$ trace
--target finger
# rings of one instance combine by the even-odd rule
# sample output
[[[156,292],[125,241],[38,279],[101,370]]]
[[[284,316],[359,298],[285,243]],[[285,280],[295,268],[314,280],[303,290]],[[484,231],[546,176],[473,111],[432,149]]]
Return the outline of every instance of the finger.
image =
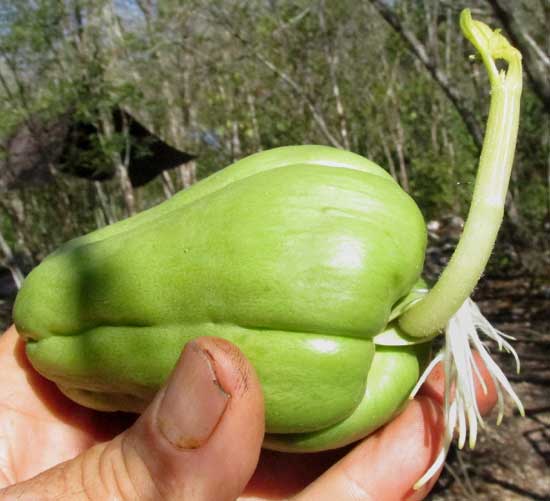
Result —
[[[477,352],[473,352],[475,362],[483,381],[483,385],[477,376],[474,377],[477,402],[481,415],[488,415],[497,402],[497,392],[492,378],[481,358]],[[434,368],[419,392],[419,395],[424,395],[433,399],[442,406],[444,401],[445,381],[445,377],[443,364],[439,363]]]
[[[351,445],[343,448],[315,453],[287,453],[268,450],[263,450],[258,464],[253,476],[247,486],[245,491],[246,497],[242,499],[263,499],[278,500],[287,499],[291,496],[301,491],[321,475],[352,449]]]
[[[404,412],[380,430],[363,441],[350,453],[314,482],[295,499],[301,501],[322,501],[336,499],[343,501],[380,500],[419,500],[424,498],[437,480],[439,473],[433,476],[428,483],[415,492],[412,488],[433,463],[442,446],[444,423],[442,408],[445,383],[443,366],[439,363],[431,373],[416,399],[410,402]],[[497,398],[496,390],[490,375],[478,354],[474,352],[474,357],[484,384],[476,378],[476,394],[481,414],[487,414],[495,406]]]
[[[433,478],[428,485],[418,491],[413,491],[412,486],[424,474],[435,458],[440,449],[444,422],[440,406],[429,398],[419,397],[408,405],[405,411],[383,428],[362,442],[345,457],[296,497],[296,501],[330,501],[336,499],[343,501],[392,501],[404,499],[423,499],[438,477]]]
[[[73,500],[93,500],[116,499],[217,501],[234,500],[244,488],[256,467],[264,431],[263,397],[255,371],[238,349],[226,341],[210,338],[201,338],[188,343],[165,388],[159,392],[152,404],[131,428],[108,443],[97,445],[79,457],[44,473],[26,482],[7,489],[2,499],[28,500],[64,497]]]
[[[2,378],[0,388],[0,401],[15,403],[18,408],[24,409],[26,413],[37,415],[46,418],[51,418],[59,414],[72,414],[79,406],[65,398],[57,398],[62,395],[54,384],[40,376],[31,366],[25,354],[25,345],[13,325],[0,338],[0,365],[2,369]],[[17,400],[14,402],[13,398],[14,391],[17,392]]]
[[[13,325],[0,338],[0,367],[2,367],[2,377],[0,381],[0,409],[8,408],[15,414],[19,414],[43,423],[64,425],[68,428],[79,431],[88,436],[88,440],[93,442],[104,441],[111,438],[127,427],[132,417],[122,413],[114,413],[107,415],[83,407],[65,397],[54,383],[41,376],[31,365],[25,353],[25,343],[19,336]]]
[[[99,442],[105,442],[130,426],[131,422],[125,414],[108,415],[84,408],[71,401],[62,394],[55,385],[38,374],[30,364],[26,356],[24,343],[13,327],[0,336],[0,367],[2,367],[2,376],[0,380],[0,488],[32,477],[55,465],[72,458]],[[40,448],[40,454],[35,453]]]

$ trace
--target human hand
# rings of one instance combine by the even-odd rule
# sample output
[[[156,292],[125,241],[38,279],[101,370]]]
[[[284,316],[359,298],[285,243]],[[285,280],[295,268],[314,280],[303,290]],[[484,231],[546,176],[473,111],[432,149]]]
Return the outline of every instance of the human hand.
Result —
[[[419,394],[396,419],[354,447],[317,454],[285,454],[260,450],[264,431],[263,398],[255,371],[236,347],[223,340],[202,338],[188,344],[168,382],[145,412],[132,424],[134,416],[102,413],[81,407],[65,398],[54,385],[37,374],[26,360],[23,343],[12,327],[0,339],[0,499],[24,501],[69,499],[73,501],[114,500],[163,500],[216,501],[240,499],[271,500],[292,498],[296,501],[423,499],[435,483],[436,477],[420,490],[413,491],[412,486],[432,463],[440,448],[443,429],[442,411],[443,373],[440,366],[434,370]],[[482,413],[488,413],[496,401],[496,392],[483,366],[481,371],[489,390],[485,396],[479,386],[477,394]]]

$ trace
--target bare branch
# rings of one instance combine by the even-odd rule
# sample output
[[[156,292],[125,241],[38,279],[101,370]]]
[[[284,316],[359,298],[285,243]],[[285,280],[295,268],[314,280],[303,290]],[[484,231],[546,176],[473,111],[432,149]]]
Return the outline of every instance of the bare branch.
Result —
[[[436,64],[435,60],[428,55],[426,48],[416,35],[403,24],[395,12],[386,3],[381,0],[370,0],[373,5],[387,22],[403,39],[408,45],[411,50],[422,63],[429,72],[432,77],[439,85],[445,94],[450,100],[461,117],[476,146],[481,149],[483,138],[482,130],[473,112],[465,104],[465,99],[457,88],[452,85],[447,74]]]
[[[525,30],[522,24],[514,13],[514,3],[508,0],[488,0],[495,14],[512,40],[515,46],[522,52],[524,68],[530,80],[537,95],[543,103],[546,109],[550,111],[550,80],[549,76],[550,66],[550,59]]]
[[[310,111],[315,122],[328,141],[335,147],[341,148],[343,147],[330,131],[324,119],[303,88],[285,72],[277,67],[273,63],[260,53],[256,51],[255,57],[267,67],[281,78],[304,102]]]
[[[349,137],[347,121],[341,96],[339,83],[337,76],[336,68],[338,64],[338,56],[333,49],[327,30],[325,17],[324,13],[325,9],[325,4],[324,0],[321,0],[319,7],[319,20],[321,29],[325,35],[323,46],[329,69],[333,93],[336,105],[336,110],[340,124],[340,133],[345,149],[350,149]]]
[[[250,49],[250,54],[285,82],[303,102],[309,110],[315,123],[316,123],[319,129],[331,145],[337,148],[344,148],[338,140],[331,132],[324,118],[304,88],[300,85],[286,72],[277,66],[261,52],[258,47],[253,47],[251,43],[246,39],[242,35],[231,23],[221,10],[211,11],[218,21],[222,23],[228,32],[244,46]]]

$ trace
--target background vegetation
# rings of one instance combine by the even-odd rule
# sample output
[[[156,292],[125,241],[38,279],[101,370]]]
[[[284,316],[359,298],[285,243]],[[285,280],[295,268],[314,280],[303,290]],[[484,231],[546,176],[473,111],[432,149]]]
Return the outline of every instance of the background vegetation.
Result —
[[[192,0],[0,0],[0,139],[6,138],[27,121],[37,119],[52,120],[67,113],[96,122],[100,127],[96,145],[98,158],[115,158],[124,168],[124,152],[128,145],[122,134],[110,133],[106,112],[116,104],[129,111],[172,145],[197,154],[196,177],[201,178],[252,152],[287,144],[318,143],[351,149],[383,165],[418,202],[428,220],[448,214],[466,215],[489,100],[486,76],[480,62],[469,58],[473,51],[458,30],[457,15],[467,3],[478,17],[495,26],[503,25],[522,49],[527,72],[519,145],[507,211],[508,237],[544,252],[541,235],[549,221],[550,146],[549,131],[550,84],[547,79],[550,62],[547,53],[548,4],[543,0],[509,1],[380,1],[230,0],[220,1]],[[25,185],[2,193],[0,204],[0,234],[14,255],[25,257],[24,272],[65,240],[157,203],[184,186],[185,170],[171,171],[143,188],[131,189],[120,168],[114,181],[100,185],[57,174],[53,183]],[[107,163],[96,168],[111,169]]]
[[[0,144],[6,145],[17,130],[41,120],[46,123],[70,115],[98,125],[93,152],[76,152],[69,160],[77,166],[84,154],[98,159],[97,170],[114,171],[114,178],[104,182],[82,180],[60,172],[68,166],[45,165],[53,179],[41,183],[38,177],[11,189],[2,188],[2,178],[14,173],[0,172],[0,264],[10,269],[17,281],[60,243],[163,201],[179,190],[250,153],[282,145],[316,143],[349,149],[380,163],[415,198],[436,234],[442,221],[459,222],[466,215],[489,102],[488,83],[482,65],[460,33],[457,16],[463,7],[471,7],[475,17],[502,29],[523,53],[526,72],[519,141],[504,227],[491,266],[492,273],[526,277],[527,291],[534,288],[549,297],[550,161],[549,3],[545,0],[385,0],[223,0],[0,0]],[[128,148],[136,148],[123,133],[114,131],[110,111],[115,105],[129,112],[174,147],[197,154],[196,161],[164,173],[142,188],[132,188],[127,176]],[[9,322],[9,305],[4,304],[3,326]]]

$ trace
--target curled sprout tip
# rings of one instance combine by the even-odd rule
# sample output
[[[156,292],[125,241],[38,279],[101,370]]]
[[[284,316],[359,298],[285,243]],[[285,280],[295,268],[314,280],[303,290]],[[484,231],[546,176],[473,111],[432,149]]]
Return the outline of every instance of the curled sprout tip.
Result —
[[[518,70],[521,72],[520,62],[521,56],[520,52],[511,45],[502,33],[500,29],[492,29],[483,22],[472,19],[471,13],[469,9],[464,9],[461,14],[460,19],[460,26],[465,36],[474,46],[478,51],[484,62],[491,80],[494,84],[499,79],[504,80],[506,77],[506,72],[498,71],[495,61],[497,59],[502,59],[508,62],[512,67],[512,73],[516,76]]]
[[[492,327],[469,297],[483,272],[492,251],[502,220],[517,138],[522,82],[521,53],[509,43],[499,30],[493,30],[482,22],[472,19],[470,10],[464,9],[460,17],[460,26],[465,37],[473,44],[482,60],[489,76],[491,91],[491,103],[471,205],[462,236],[449,263],[430,292],[399,317],[399,325],[407,335],[423,338],[445,327],[445,344],[443,352],[443,364],[445,373],[444,411],[445,429],[442,448],[434,463],[415,485],[416,489],[428,482],[443,464],[455,431],[458,436],[458,444],[461,449],[467,442],[472,449],[476,444],[478,428],[484,426],[476,399],[476,386],[487,395],[488,390],[474,359],[472,350],[477,351],[496,389],[498,410],[497,424],[501,423],[504,413],[504,392],[509,395],[523,417],[524,411],[522,404],[503,372],[492,359],[487,348],[480,339],[480,333],[497,344],[498,348],[512,354],[519,373],[520,367],[518,355],[509,342],[509,337]],[[500,70],[496,60],[504,60],[507,64],[507,70]],[[424,374],[420,381],[427,379]]]
[[[476,443],[478,427],[485,427],[476,399],[476,379],[485,395],[488,390],[473,357],[472,348],[478,352],[494,384],[497,394],[498,415],[497,426],[501,423],[504,413],[504,393],[508,394],[514,402],[522,416],[524,415],[523,405],[501,369],[492,359],[487,349],[481,340],[480,334],[484,334],[489,340],[496,342],[500,349],[510,353],[514,356],[517,370],[519,371],[519,360],[516,352],[506,339],[508,337],[493,327],[482,314],[477,306],[471,299],[467,299],[448,323],[445,332],[445,346],[443,350],[427,368],[419,381],[425,381],[436,362],[443,359],[445,371],[445,389],[444,408],[445,430],[442,448],[434,463],[415,485],[415,489],[420,488],[435,474],[443,463],[452,441],[453,433],[458,432],[458,448],[463,449],[467,439],[469,447],[473,449]],[[418,384],[413,391],[414,395],[418,390]]]

